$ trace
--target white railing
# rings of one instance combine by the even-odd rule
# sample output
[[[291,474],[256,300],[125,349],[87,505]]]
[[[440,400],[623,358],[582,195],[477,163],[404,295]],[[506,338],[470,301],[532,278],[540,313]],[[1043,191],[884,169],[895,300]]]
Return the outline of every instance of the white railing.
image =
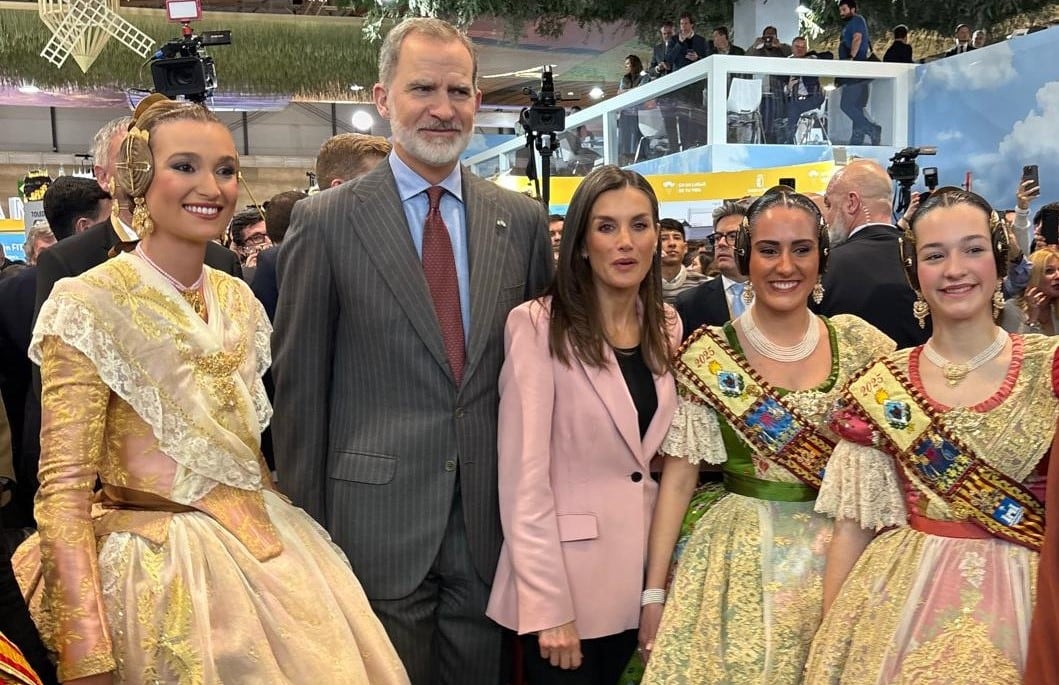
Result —
[[[581,125],[593,125],[601,120],[602,144],[602,162],[619,163],[617,121],[620,110],[636,109],[641,104],[697,83],[704,85],[706,108],[706,143],[710,145],[727,143],[727,88],[711,88],[708,84],[728,82],[731,76],[751,74],[756,77],[779,76],[799,76],[863,78],[872,80],[871,106],[876,121],[883,127],[883,144],[901,148],[909,144],[911,94],[914,84],[915,65],[874,62],[713,55],[668,75],[622,93],[566,117],[566,131],[576,131]],[[468,158],[464,161],[474,170],[487,163],[495,170],[505,171],[511,167],[511,155],[526,145],[522,136]],[[835,103],[828,103],[831,117],[841,116]],[[556,91],[562,91],[562,80],[557,78]]]

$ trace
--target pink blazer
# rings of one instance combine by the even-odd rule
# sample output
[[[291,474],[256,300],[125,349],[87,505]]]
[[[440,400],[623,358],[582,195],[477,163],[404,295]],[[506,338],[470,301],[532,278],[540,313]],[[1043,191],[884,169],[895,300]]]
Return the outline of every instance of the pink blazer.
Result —
[[[550,299],[524,303],[510,312],[505,331],[506,360],[501,370],[498,451],[500,513],[505,537],[486,615],[523,635],[575,621],[581,639],[601,637],[637,627],[649,529],[658,486],[650,476],[649,465],[669,427],[676,408],[675,383],[670,373],[654,379],[659,406],[641,442],[635,406],[613,355],[604,369],[589,368],[573,357],[569,368],[550,356],[548,346]],[[667,307],[673,349],[681,340],[680,319]]]

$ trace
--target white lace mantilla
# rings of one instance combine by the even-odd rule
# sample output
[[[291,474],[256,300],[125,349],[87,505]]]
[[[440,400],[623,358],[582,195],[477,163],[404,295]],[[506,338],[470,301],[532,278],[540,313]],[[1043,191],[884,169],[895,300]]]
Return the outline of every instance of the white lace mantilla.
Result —
[[[41,309],[29,349],[29,356],[37,365],[41,363],[41,343],[45,336],[53,335],[81,352],[94,364],[101,379],[109,388],[130,405],[151,428],[161,450],[179,465],[171,497],[173,501],[189,505],[201,499],[219,483],[245,490],[260,490],[262,476],[257,454],[247,446],[233,448],[233,440],[214,435],[195,423],[187,410],[159,389],[157,381],[143,368],[143,363],[121,345],[123,336],[113,325],[129,322],[110,320],[86,301],[85,291],[75,280],[63,279]],[[249,399],[258,424],[263,428],[267,425],[272,413],[260,376],[270,363],[269,342],[269,326],[267,321],[258,326],[252,336],[258,374],[249,385]]]

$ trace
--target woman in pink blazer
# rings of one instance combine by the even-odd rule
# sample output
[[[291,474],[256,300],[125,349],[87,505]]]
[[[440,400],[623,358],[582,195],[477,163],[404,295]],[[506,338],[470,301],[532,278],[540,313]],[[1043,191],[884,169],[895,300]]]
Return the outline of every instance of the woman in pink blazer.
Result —
[[[499,499],[505,538],[487,614],[497,622],[520,633],[525,644],[527,677],[535,685],[558,683],[614,685],[635,648],[648,535],[657,489],[648,467],[670,425],[676,406],[675,386],[670,370],[670,357],[681,336],[679,318],[662,302],[657,199],[648,182],[635,172],[604,165],[586,176],[571,200],[560,247],[557,276],[546,296],[513,309],[506,325],[506,360],[500,375],[499,456]]]

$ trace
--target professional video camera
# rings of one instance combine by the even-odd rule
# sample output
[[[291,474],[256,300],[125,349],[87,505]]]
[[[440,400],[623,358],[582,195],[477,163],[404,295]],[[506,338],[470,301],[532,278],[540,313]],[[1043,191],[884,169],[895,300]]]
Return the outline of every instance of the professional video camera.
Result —
[[[911,187],[919,177],[919,168],[915,160],[919,155],[937,155],[937,148],[933,146],[924,146],[922,147],[907,147],[897,152],[890,160],[890,165],[887,169],[888,174],[899,186],[897,202],[894,211],[895,215],[902,215],[909,205],[911,198]]]
[[[522,90],[531,100],[531,106],[523,109],[520,115],[520,122],[526,134],[526,148],[535,149],[540,153],[543,182],[543,189],[538,185],[538,195],[547,207],[549,199],[550,161],[552,153],[559,147],[559,141],[556,135],[565,130],[565,109],[557,104],[552,72],[550,65],[544,65],[541,77],[541,84],[539,92],[527,87]],[[531,153],[527,168],[527,177],[537,182],[536,170]]]
[[[230,30],[210,31],[194,34],[190,24],[192,20],[201,18],[201,0],[167,0],[166,7],[169,21],[182,23],[182,34],[180,38],[168,41],[152,56],[151,71],[155,90],[173,99],[180,97],[196,102],[202,102],[212,96],[217,84],[216,70],[213,59],[205,53],[204,47],[231,44]]]
[[[557,104],[552,72],[550,65],[544,65],[541,77],[541,86],[539,92],[527,87],[523,89],[524,93],[530,97],[531,106],[522,110],[520,116],[520,123],[526,131],[532,131],[539,135],[559,133],[565,129],[565,109]]]

